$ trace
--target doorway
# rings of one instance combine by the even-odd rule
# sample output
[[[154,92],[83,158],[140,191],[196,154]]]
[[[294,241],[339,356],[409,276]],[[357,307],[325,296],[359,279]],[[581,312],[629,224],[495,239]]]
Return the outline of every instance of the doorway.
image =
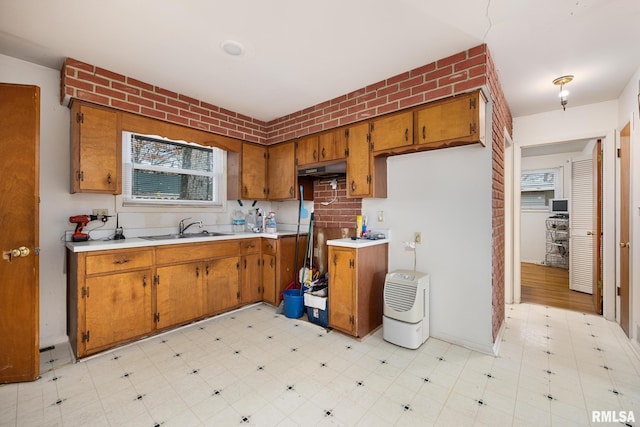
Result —
[[[520,283],[521,301],[552,306],[594,314],[602,314],[601,300],[596,278],[598,273],[592,266],[599,263],[592,254],[599,253],[601,230],[599,226],[601,219],[595,208],[602,196],[599,171],[601,158],[599,140],[589,139],[536,146],[522,147],[521,165],[521,177],[521,186],[513,192],[520,190],[522,202],[519,211],[514,212],[514,216],[520,215],[521,256],[520,261],[521,278]],[[551,199],[579,200],[583,203],[576,203],[568,217],[563,213],[550,212],[549,207]],[[537,184],[531,177],[537,178],[544,177],[544,182]],[[570,223],[581,226],[573,230]],[[573,249],[569,242],[573,241]]]

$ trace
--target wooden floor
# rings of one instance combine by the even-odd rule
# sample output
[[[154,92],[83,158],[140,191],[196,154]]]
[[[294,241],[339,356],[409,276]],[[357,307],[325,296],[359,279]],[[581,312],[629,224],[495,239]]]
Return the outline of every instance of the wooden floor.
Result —
[[[592,295],[572,290],[569,289],[569,274],[568,270],[562,268],[552,267],[529,263],[521,263],[521,301],[524,302],[544,305],[567,309],[593,314],[597,314],[593,306]]]

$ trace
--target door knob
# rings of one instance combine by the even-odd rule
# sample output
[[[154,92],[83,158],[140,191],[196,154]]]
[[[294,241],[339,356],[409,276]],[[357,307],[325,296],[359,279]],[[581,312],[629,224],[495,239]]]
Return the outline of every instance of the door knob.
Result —
[[[18,249],[20,253],[20,256],[25,257],[29,255],[30,253],[30,252],[29,248],[23,246],[19,248]]]

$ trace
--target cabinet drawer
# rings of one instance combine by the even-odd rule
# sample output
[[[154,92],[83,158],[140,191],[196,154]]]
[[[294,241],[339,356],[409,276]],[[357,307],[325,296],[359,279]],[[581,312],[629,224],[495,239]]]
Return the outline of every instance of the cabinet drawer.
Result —
[[[178,263],[230,256],[239,256],[239,246],[238,241],[233,241],[215,242],[207,243],[187,244],[169,245],[156,248],[156,261],[157,265]]]
[[[114,272],[149,267],[153,266],[153,249],[136,249],[134,250],[124,250],[99,252],[87,255],[86,260],[86,275]]]
[[[270,254],[275,255],[277,251],[277,240],[275,239],[271,239],[263,238],[262,241],[262,252],[266,254]]]
[[[253,238],[240,241],[240,253],[243,255],[248,254],[259,253],[261,248],[260,238]]]

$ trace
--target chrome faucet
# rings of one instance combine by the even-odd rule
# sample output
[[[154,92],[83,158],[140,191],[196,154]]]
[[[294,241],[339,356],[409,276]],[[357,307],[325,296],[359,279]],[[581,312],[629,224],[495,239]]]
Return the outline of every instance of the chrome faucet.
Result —
[[[185,226],[184,222],[189,219],[191,219],[191,216],[187,218],[181,219],[179,223],[179,235],[183,235],[186,230],[190,227],[194,225],[198,225],[202,229],[203,225],[202,221],[197,221],[190,223],[189,224]]]

